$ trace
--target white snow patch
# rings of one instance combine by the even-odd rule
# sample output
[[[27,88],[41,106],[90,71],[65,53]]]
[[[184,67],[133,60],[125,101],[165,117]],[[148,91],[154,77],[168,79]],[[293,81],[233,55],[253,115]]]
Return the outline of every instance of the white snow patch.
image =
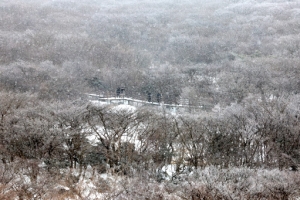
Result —
[[[92,146],[97,146],[98,140],[98,136],[96,134],[93,134],[86,136],[87,139]]]
[[[64,190],[69,191],[70,189],[70,188],[62,185],[58,185],[54,188],[60,190]]]
[[[120,105],[115,106],[111,109],[114,111],[125,111],[132,112],[132,113],[136,111],[136,107],[129,105],[124,104],[120,104]]]

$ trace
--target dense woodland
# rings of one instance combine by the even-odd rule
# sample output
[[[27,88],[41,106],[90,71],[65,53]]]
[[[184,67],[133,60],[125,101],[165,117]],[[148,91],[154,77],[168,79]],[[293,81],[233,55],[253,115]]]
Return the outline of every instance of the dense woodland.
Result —
[[[110,1],[106,0],[86,0],[82,1],[68,0],[2,0],[0,7],[0,199],[208,199],[292,199],[300,196],[300,176],[297,170],[300,162],[300,4],[297,0],[161,0],[157,1],[143,0]],[[126,109],[115,106],[96,106],[88,101],[87,94],[92,93],[108,96],[115,96],[119,86],[126,87],[126,96],[146,100],[148,94],[160,94],[165,103],[180,104],[182,99],[187,99],[190,106],[208,105],[214,109],[192,113],[172,114],[167,111],[148,108],[136,108]],[[168,173],[167,167],[173,167],[172,175]]]

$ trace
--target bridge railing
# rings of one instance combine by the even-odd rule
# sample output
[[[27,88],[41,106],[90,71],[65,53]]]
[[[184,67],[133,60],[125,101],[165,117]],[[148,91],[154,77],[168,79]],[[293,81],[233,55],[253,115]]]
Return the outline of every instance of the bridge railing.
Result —
[[[212,109],[212,105],[204,105],[196,106],[176,104],[164,104],[163,102],[159,103],[155,102],[150,102],[131,98],[127,97],[105,97],[101,95],[92,94],[88,94],[90,100],[97,101],[98,101],[104,104],[120,104],[131,105],[137,107],[147,106],[152,107],[163,107],[173,112],[192,112],[192,113],[205,110],[206,111],[208,111]]]

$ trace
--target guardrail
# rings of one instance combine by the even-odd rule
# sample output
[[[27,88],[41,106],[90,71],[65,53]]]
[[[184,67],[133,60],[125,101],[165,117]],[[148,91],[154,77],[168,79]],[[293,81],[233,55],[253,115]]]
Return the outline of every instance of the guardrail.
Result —
[[[192,113],[200,111],[210,111],[213,107],[210,105],[192,106],[190,105],[170,104],[164,104],[163,102],[159,103],[155,102],[150,102],[131,98],[127,97],[104,97],[101,95],[92,94],[88,94],[89,100],[96,101],[97,101],[102,104],[120,104],[129,105],[137,107],[149,107],[164,108],[172,112],[188,112]]]

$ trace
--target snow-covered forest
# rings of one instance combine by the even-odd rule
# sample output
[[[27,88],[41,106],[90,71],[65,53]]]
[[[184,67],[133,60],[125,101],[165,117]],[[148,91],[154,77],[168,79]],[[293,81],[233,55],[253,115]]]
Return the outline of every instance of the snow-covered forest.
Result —
[[[300,2],[295,0],[105,0],[1,0],[0,6],[0,199],[200,199],[300,199],[300,175],[298,171],[300,158]],[[190,108],[202,108],[191,112],[171,113],[164,109],[154,109],[148,106],[113,105],[97,104],[89,100],[88,94],[96,94],[102,97],[118,97],[121,87],[124,96],[144,102],[152,101],[158,104],[175,105],[184,104]]]

